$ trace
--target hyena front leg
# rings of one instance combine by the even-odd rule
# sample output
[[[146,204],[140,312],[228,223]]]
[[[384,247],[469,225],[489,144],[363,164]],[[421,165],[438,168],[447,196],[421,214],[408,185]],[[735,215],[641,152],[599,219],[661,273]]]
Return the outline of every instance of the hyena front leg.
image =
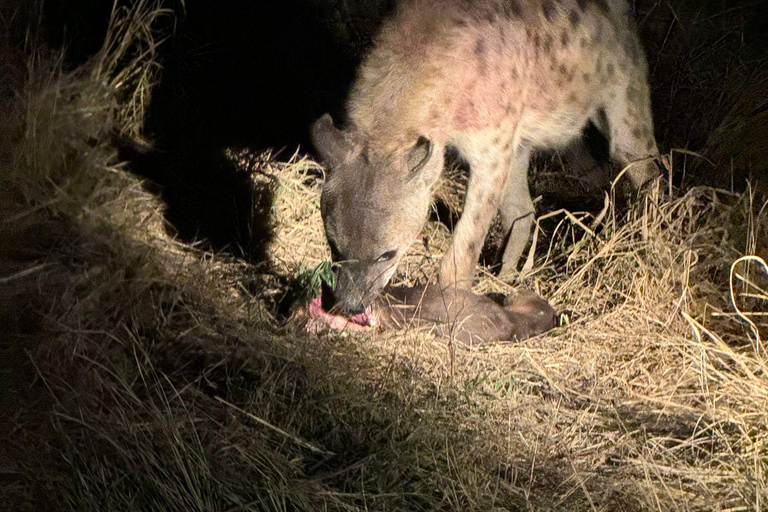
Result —
[[[485,146],[474,152],[473,143],[459,149],[470,164],[470,175],[463,212],[454,231],[452,244],[442,261],[439,277],[440,284],[444,286],[454,285],[466,289],[471,288],[475,268],[486,236],[500,203],[506,179],[506,169],[501,151]]]
[[[649,89],[645,75],[639,73],[636,77],[617,89],[613,99],[604,106],[610,135],[610,157],[624,167],[629,166],[627,174],[636,190],[644,184],[659,175],[658,169],[653,159],[659,155],[654,135]]]
[[[511,281],[516,271],[518,263],[525,247],[529,240],[535,212],[528,185],[528,171],[531,151],[527,148],[520,147],[508,157],[507,177],[499,210],[504,233],[509,235],[502,260],[502,267],[498,278],[506,281]]]

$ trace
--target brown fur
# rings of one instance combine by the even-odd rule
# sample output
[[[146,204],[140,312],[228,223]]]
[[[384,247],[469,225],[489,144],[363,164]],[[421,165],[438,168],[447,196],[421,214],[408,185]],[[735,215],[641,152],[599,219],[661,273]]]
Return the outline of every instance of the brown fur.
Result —
[[[508,298],[503,307],[492,300],[455,287],[441,288],[435,284],[424,287],[406,288],[396,288],[389,290],[373,303],[373,313],[379,325],[384,328],[401,328],[411,325],[434,327],[440,334],[450,336],[463,343],[520,340],[548,331],[556,325],[557,315],[548,303],[532,292],[522,291]]]
[[[497,211],[510,235],[504,255],[501,277],[510,279],[529,237],[534,212],[526,178],[531,150],[563,147],[579,136],[586,123],[591,120],[609,137],[611,155],[622,167],[636,161],[627,173],[636,188],[655,175],[655,164],[647,158],[656,156],[645,60],[625,0],[409,0],[402,3],[391,20],[385,24],[371,52],[363,64],[348,101],[349,125],[344,131],[337,129],[326,115],[313,127],[314,142],[330,172],[323,193],[323,214],[328,237],[342,266],[338,296],[340,309],[355,312],[368,305],[385,286],[396,265],[425,224],[432,189],[442,170],[444,147],[453,146],[470,163],[471,172],[464,211],[454,233],[452,247],[444,257],[439,278],[442,285],[470,286],[482,242]]]

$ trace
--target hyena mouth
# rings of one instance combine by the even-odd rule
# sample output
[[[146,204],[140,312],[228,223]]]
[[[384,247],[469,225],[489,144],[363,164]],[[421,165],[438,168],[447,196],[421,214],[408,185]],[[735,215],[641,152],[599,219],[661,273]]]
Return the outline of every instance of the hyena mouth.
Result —
[[[347,316],[337,313],[334,306],[333,290],[328,283],[323,282],[321,288],[321,296],[310,301],[308,309],[308,313],[310,320],[308,327],[314,330],[327,326],[335,330],[342,330],[346,328],[358,329],[364,329],[376,326],[375,316],[371,305],[365,308],[363,312]],[[335,267],[333,271],[338,280],[339,268]]]
[[[371,306],[367,308],[361,313],[349,317],[332,313],[324,309],[322,304],[323,299],[319,297],[311,300],[309,307],[309,316],[313,328],[321,327],[325,324],[332,329],[337,330],[341,330],[346,328],[359,329],[365,329],[375,327],[376,323]]]
[[[364,311],[353,315],[346,316],[338,313],[335,307],[335,301],[333,297],[333,290],[327,283],[323,282],[321,288],[321,296],[310,300],[308,311],[312,329],[316,330],[326,325],[332,329],[337,330],[341,330],[348,327],[355,329],[365,329],[375,326],[374,316],[372,310],[372,305],[367,306]],[[339,268],[332,269],[338,278]]]

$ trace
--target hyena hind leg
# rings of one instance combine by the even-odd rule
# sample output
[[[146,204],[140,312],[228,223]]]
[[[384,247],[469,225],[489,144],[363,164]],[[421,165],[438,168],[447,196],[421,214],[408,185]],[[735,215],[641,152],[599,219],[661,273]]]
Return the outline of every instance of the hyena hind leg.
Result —
[[[626,173],[636,190],[659,174],[658,168],[654,160],[660,154],[654,137],[649,88],[643,76],[642,79],[633,80],[625,87],[619,89],[613,101],[604,107],[609,129],[609,141],[611,158],[623,167],[629,166]]]
[[[502,267],[498,278],[511,282],[517,269],[518,263],[529,240],[531,231],[534,221],[534,207],[528,184],[528,170],[531,153],[530,149],[519,147],[515,154],[511,155],[507,171],[507,176],[499,209],[503,232],[508,234],[508,238],[502,259]]]

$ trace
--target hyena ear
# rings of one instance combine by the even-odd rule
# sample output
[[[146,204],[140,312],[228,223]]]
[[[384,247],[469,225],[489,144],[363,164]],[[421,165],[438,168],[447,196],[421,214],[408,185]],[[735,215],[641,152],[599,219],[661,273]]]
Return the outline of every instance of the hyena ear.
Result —
[[[408,169],[409,181],[417,178],[425,182],[429,187],[436,178],[428,174],[432,174],[429,170],[424,168],[432,156],[432,142],[424,136],[420,136],[414,146],[406,153],[406,161]]]
[[[330,162],[340,159],[344,153],[350,149],[350,144],[344,132],[334,126],[333,120],[330,114],[326,113],[313,124],[311,131],[311,135],[312,141],[319,155],[324,162]]]

